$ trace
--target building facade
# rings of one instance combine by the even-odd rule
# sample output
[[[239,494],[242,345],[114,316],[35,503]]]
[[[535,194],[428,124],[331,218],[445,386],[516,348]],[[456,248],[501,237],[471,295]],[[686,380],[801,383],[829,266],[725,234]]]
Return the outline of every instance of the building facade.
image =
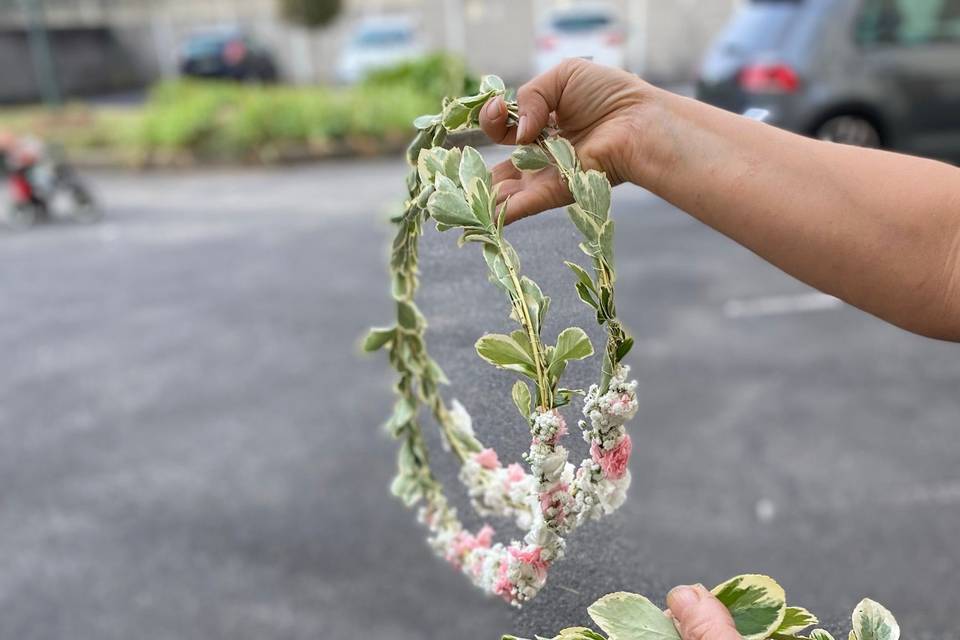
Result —
[[[332,27],[314,32],[286,24],[278,17],[277,0],[0,0],[0,34],[25,29],[24,2],[40,3],[46,22],[52,30],[107,28],[111,32],[144,82],[175,73],[178,45],[189,32],[199,27],[227,23],[244,25],[273,51],[287,80],[302,83],[331,81],[337,56],[354,23],[363,16],[400,12],[419,21],[422,39],[429,48],[450,50],[464,55],[472,69],[479,73],[494,72],[515,83],[529,76],[533,67],[536,25],[540,16],[551,7],[571,4],[577,0],[346,0],[345,10]],[[742,0],[605,0],[620,12],[627,27],[626,41],[628,69],[657,81],[679,81],[691,78],[707,45]]]

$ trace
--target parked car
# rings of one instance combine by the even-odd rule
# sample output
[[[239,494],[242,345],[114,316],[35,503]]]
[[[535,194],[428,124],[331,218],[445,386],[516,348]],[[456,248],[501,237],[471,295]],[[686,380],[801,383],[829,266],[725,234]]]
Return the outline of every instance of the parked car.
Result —
[[[567,58],[582,57],[588,58],[599,64],[622,68],[625,64],[625,25],[617,11],[607,3],[583,3],[547,11],[539,26],[537,34],[535,65],[538,73],[542,73]]]
[[[182,75],[191,77],[231,79],[239,81],[250,81],[271,82],[277,80],[277,69],[271,53],[246,32],[236,27],[223,27],[201,30],[193,33],[182,45],[180,55],[180,70]]]
[[[755,108],[767,111],[767,121],[793,131],[836,142],[891,149],[945,159],[960,159],[960,0],[751,0],[736,14],[705,58],[696,93],[701,100],[739,113]]]
[[[353,84],[360,81],[371,71],[382,69],[419,57],[425,53],[425,49],[421,42],[414,21],[401,17],[376,17],[362,20],[358,23],[343,50],[337,65],[337,77],[341,82]]]

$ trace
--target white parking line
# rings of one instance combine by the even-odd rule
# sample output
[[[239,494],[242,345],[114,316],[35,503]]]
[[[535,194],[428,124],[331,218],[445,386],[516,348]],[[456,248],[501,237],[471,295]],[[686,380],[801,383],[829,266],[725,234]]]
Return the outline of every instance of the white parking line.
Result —
[[[724,316],[733,319],[785,315],[818,311],[838,308],[843,306],[843,302],[835,297],[817,292],[803,294],[763,297],[751,299],[733,299],[726,302],[723,309]]]

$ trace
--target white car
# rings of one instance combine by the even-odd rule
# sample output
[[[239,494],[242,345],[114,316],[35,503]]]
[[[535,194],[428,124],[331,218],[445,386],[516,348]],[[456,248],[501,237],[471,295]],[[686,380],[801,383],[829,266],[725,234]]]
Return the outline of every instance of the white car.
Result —
[[[337,76],[340,81],[346,83],[355,83],[361,80],[371,71],[386,68],[423,55],[425,51],[418,37],[414,22],[405,18],[395,18],[379,17],[365,19],[358,23],[342,52],[337,67]]]
[[[541,22],[538,31],[535,65],[538,73],[542,73],[567,58],[587,58],[601,65],[623,68],[626,62],[625,43],[625,26],[618,12],[611,5],[603,4],[584,3],[548,11]]]

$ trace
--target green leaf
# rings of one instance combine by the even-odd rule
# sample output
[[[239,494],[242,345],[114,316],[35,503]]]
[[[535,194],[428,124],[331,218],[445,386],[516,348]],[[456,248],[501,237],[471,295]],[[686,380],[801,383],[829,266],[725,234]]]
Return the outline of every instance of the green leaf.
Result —
[[[413,123],[414,127],[421,131],[424,130],[431,129],[435,126],[440,123],[442,118],[441,114],[435,114],[431,115],[423,115],[415,119]]]
[[[472,107],[465,104],[460,100],[454,100],[449,103],[444,110],[443,115],[443,126],[449,131],[456,131],[468,124]]]
[[[588,628],[580,627],[563,629],[553,640],[605,640],[605,638],[599,634]]]
[[[495,244],[494,239],[489,235],[492,231],[493,223],[491,209],[494,209],[493,197],[487,184],[479,178],[473,177],[466,187],[469,197],[471,208],[485,230],[490,241]]]
[[[560,168],[567,173],[573,173],[577,167],[576,155],[573,147],[566,139],[555,137],[550,138],[545,141],[547,148],[556,161]]]
[[[539,145],[525,145],[516,148],[511,155],[511,161],[518,170],[525,171],[538,171],[550,166],[551,162],[549,157]]]
[[[480,338],[475,345],[476,350],[479,356],[491,364],[499,368],[515,371],[528,375],[535,375],[535,365],[526,349],[511,336],[499,334],[489,334]]]
[[[813,625],[818,624],[819,620],[805,608],[800,607],[786,606],[784,618],[777,631],[779,634],[792,635],[796,634]]]
[[[592,278],[588,272],[579,265],[575,263],[567,261],[565,263],[577,277],[578,281],[586,286],[590,290],[596,293],[596,288]]]
[[[574,327],[563,330],[559,335],[555,349],[550,360],[549,371],[556,379],[567,361],[584,359],[594,354],[594,349],[587,335],[582,329]]]
[[[462,151],[458,148],[452,148],[447,151],[443,164],[443,174],[451,180],[454,184],[460,185],[460,167],[462,159]],[[461,185],[465,187],[467,185]]]
[[[730,611],[734,619],[738,632],[747,640],[764,640],[777,630],[785,617],[785,593],[781,586],[767,576],[751,574],[736,577],[716,587],[712,591]]]
[[[577,173],[570,182],[570,189],[578,205],[587,213],[595,218],[598,224],[602,224],[608,219],[611,205],[612,187],[604,174],[594,169],[584,173]]]
[[[481,80],[479,89],[481,93],[504,93],[506,90],[505,85],[502,79],[495,75],[484,75]]]
[[[384,429],[390,434],[397,437],[402,429],[406,427],[409,423],[416,415],[416,406],[410,402],[407,398],[399,398],[395,404],[391,416],[384,425]]]
[[[809,638],[811,640],[834,640],[834,637],[827,631],[823,629],[815,629],[810,633]]]
[[[600,236],[601,228],[592,216],[587,213],[578,204],[574,204],[567,207],[568,215],[583,237],[589,242],[596,242]],[[593,252],[584,251],[588,254],[592,256]]]
[[[550,298],[545,296],[537,283],[528,277],[524,275],[521,279],[521,287],[525,303],[533,325],[538,333],[542,328],[545,317],[550,304]],[[520,318],[513,318],[519,322]]]
[[[410,165],[417,165],[421,152],[431,146],[431,135],[430,131],[420,131],[408,147],[406,153],[407,160]]]
[[[605,262],[613,274],[614,256],[614,224],[613,220],[607,220],[602,226],[599,238],[599,242],[600,250]]]
[[[363,350],[367,352],[376,352],[396,337],[396,327],[388,328],[374,328],[370,330],[363,343]]]
[[[616,363],[620,363],[632,349],[635,343],[634,338],[627,336],[617,348],[615,356],[616,356]],[[815,625],[816,622],[810,623]]]
[[[401,327],[415,332],[425,326],[425,320],[420,312],[414,303],[407,301],[398,301],[397,306],[397,310],[398,322]]]
[[[470,185],[471,179],[476,178],[480,180],[489,188],[492,183],[492,177],[480,153],[475,149],[469,146],[463,148],[462,157],[458,168],[458,172],[461,185],[466,188]]]
[[[532,410],[532,398],[528,385],[522,381],[519,380],[515,382],[512,391],[512,398],[520,413],[525,420],[529,420]]]
[[[864,599],[857,606],[852,614],[853,628],[852,633],[857,640],[898,640],[900,636],[900,628],[893,614],[879,603],[869,599]]]
[[[429,199],[427,209],[431,217],[438,222],[455,227],[475,227],[480,225],[480,221],[476,217],[471,206],[466,201],[460,193],[452,193],[448,191],[436,191]]]
[[[512,295],[517,295],[509,270],[498,247],[493,245],[485,244],[483,250],[483,255],[490,272],[490,280],[502,288],[508,293]]]
[[[445,160],[448,153],[447,150],[440,148],[426,148],[420,151],[417,161],[417,168],[421,183],[425,185],[434,183],[438,173],[442,173]]]
[[[663,612],[645,597],[635,594],[619,592],[607,595],[590,606],[588,610],[589,615],[600,628],[608,634],[610,640],[680,640],[680,636],[671,620],[665,616]]]

